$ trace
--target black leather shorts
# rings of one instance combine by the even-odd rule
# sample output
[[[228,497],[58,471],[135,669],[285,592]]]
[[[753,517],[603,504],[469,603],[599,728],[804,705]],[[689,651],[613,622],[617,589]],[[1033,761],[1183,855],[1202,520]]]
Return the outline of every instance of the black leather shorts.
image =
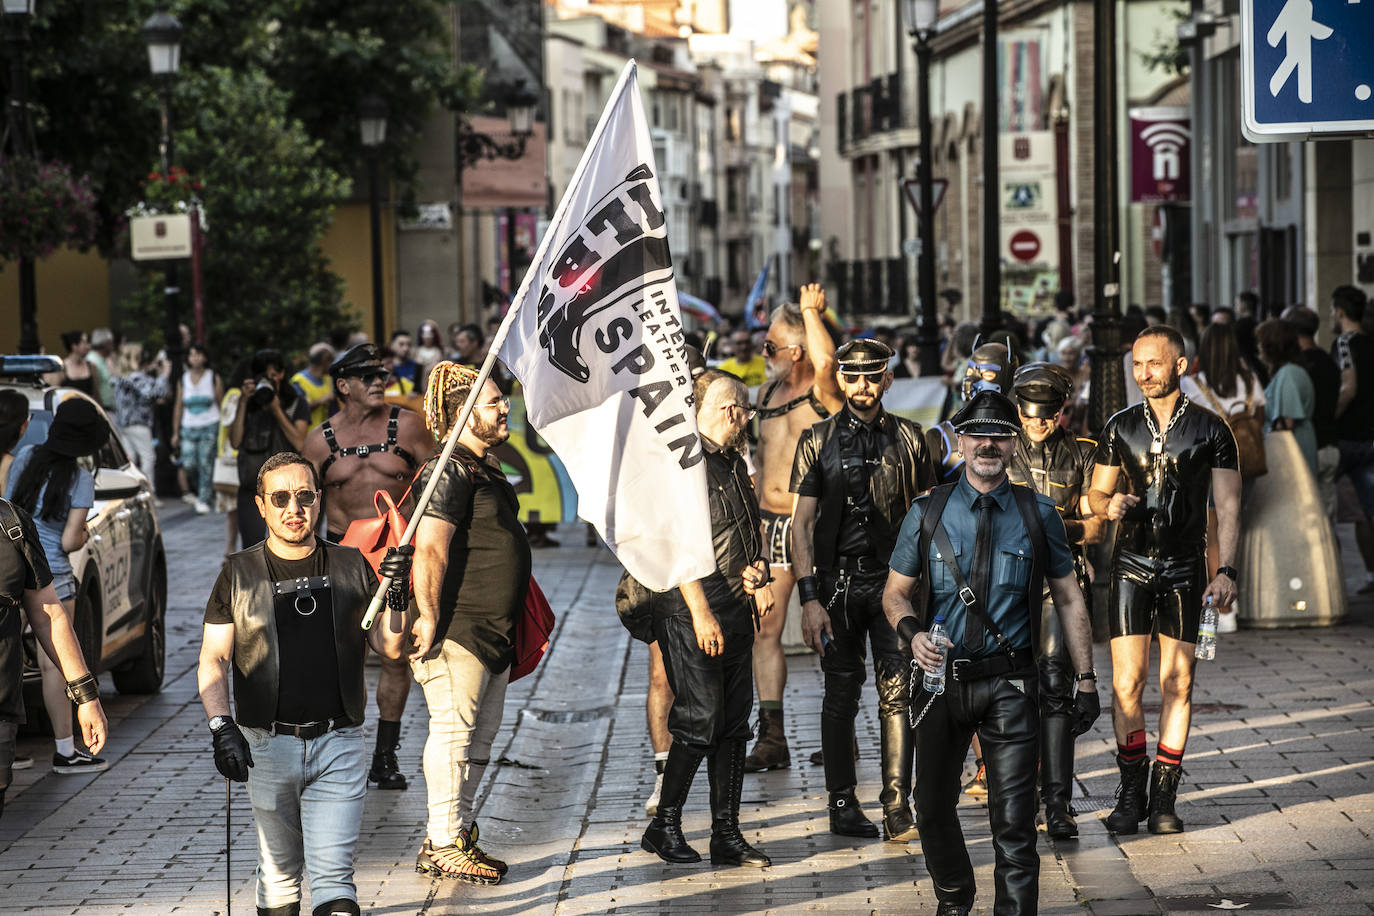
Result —
[[[771,566],[790,569],[792,565],[792,554],[790,536],[792,516],[777,514],[761,510],[760,514],[762,527],[764,556]]]
[[[1112,637],[1131,635],[1150,635],[1157,629],[1161,635],[1190,643],[1196,642],[1203,594],[1206,588],[1206,571],[1203,556],[1188,556],[1156,559],[1122,550],[1117,552],[1113,560],[1109,596],[1109,620]]]

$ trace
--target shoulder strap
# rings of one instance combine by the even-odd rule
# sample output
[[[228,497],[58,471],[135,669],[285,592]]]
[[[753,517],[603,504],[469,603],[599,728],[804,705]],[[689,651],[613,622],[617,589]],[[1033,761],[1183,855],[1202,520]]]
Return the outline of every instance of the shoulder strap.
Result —
[[[808,400],[813,409],[823,419],[830,416],[830,411],[816,394],[813,386],[808,395]]]
[[[1195,381],[1199,388],[1208,399],[1216,413],[1225,419],[1226,414],[1216,396],[1209,386],[1203,380],[1195,378]]]
[[[954,486],[953,484],[941,484],[932,488],[923,507],[920,533],[918,537],[918,555],[921,565],[920,589],[921,589],[920,601],[917,607],[923,626],[928,628],[932,619],[930,609],[932,600],[928,560],[933,533],[939,522]]]
[[[24,536],[24,527],[18,511],[9,500],[0,498],[0,528],[3,532],[3,536],[14,543],[16,548],[30,567],[35,570],[46,567],[38,564],[32,546]],[[0,593],[0,605],[16,607],[21,604],[17,596],[13,596],[13,603],[6,601],[7,596]]]
[[[940,556],[953,578],[958,591],[958,596],[968,614],[979,619],[994,638],[1000,650],[1016,663],[1015,652],[1002,632],[979,605],[976,595],[968,584],[957,564],[952,543],[942,522],[937,521],[932,532],[933,545],[938,549]]]

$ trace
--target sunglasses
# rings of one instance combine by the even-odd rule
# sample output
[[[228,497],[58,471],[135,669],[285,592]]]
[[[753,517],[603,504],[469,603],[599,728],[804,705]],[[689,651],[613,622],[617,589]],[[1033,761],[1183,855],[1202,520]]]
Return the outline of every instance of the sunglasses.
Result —
[[[736,408],[744,412],[746,421],[752,421],[757,414],[757,409],[753,408],[748,405],[736,403],[721,404],[721,409],[725,409]]]
[[[802,348],[800,344],[785,345],[780,347],[771,341],[765,340],[762,345],[762,350],[766,356],[771,357],[775,355],[781,350],[787,350],[795,348]]]
[[[348,373],[346,377],[358,379],[366,385],[370,385],[375,382],[380,381],[384,381],[388,376],[387,370],[383,368],[376,368],[363,371]]]
[[[475,406],[479,408],[492,408],[509,410],[511,403],[511,399],[504,396],[486,403]]]
[[[874,373],[858,373],[844,372],[840,373],[841,380],[846,384],[856,384],[861,380],[866,379],[875,385],[879,385],[886,370],[882,372]]]
[[[318,491],[310,489],[303,489],[292,492],[287,490],[274,491],[267,495],[271,504],[278,509],[286,509],[294,496],[298,505],[304,508],[314,505],[318,497]]]

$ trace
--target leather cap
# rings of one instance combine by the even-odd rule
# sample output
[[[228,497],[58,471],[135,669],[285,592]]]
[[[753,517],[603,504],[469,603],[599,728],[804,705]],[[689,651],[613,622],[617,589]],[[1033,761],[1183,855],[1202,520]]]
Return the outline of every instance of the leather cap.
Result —
[[[1064,367],[1046,362],[1032,362],[1023,366],[1015,372],[1013,388],[1020,410],[1026,416],[1040,418],[1052,418],[1062,409],[1066,399],[1073,390],[1074,378]]]
[[[1021,430],[1019,415],[1016,407],[1009,398],[995,391],[983,390],[975,393],[962,409],[951,418],[951,422],[957,432],[962,435],[1000,437],[1016,436]]]
[[[843,373],[869,375],[886,373],[889,367],[889,361],[896,351],[876,339],[864,338],[849,341],[839,348],[836,353],[837,370]]]
[[[363,343],[355,346],[346,351],[333,362],[330,367],[330,374],[335,377],[340,377],[359,374],[369,369],[375,369],[381,365],[381,358],[380,351],[373,343]]]

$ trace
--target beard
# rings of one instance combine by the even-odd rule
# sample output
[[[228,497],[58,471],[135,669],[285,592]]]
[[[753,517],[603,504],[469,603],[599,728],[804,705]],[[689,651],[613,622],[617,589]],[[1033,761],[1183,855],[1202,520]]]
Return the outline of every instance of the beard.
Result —
[[[777,381],[783,379],[790,373],[792,362],[782,363],[778,363],[773,360],[766,359],[766,364],[765,368],[766,378],[770,381]]]
[[[487,421],[479,412],[473,411],[472,432],[478,439],[490,446],[500,445],[509,439],[509,429],[502,429],[504,418],[499,417],[494,421]]]
[[[1150,399],[1160,399],[1168,397],[1178,390],[1180,386],[1180,377],[1175,370],[1165,379],[1138,385],[1145,396]]]
[[[992,447],[984,447],[976,450],[974,454],[967,462],[970,471],[976,476],[985,480],[991,480],[1000,477],[1006,470],[1007,460],[999,449]],[[988,465],[987,461],[995,461],[995,465]]]
[[[747,445],[747,426],[741,426],[731,431],[723,445],[728,448],[743,452]]]
[[[880,399],[877,395],[870,393],[859,393],[859,394],[847,396],[846,401],[850,408],[857,412],[861,412],[871,410],[878,404]]]

